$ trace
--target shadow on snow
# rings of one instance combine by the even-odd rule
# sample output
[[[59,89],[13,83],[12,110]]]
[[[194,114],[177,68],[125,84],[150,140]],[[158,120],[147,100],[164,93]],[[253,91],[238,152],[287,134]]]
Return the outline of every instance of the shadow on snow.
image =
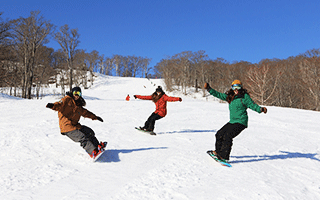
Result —
[[[156,134],[168,134],[183,133],[196,133],[211,132],[216,132],[216,130],[198,130],[187,129],[183,130],[176,131],[166,132],[160,132]]]
[[[232,158],[241,159],[249,159],[247,160],[237,160],[229,162],[231,163],[241,163],[252,162],[256,162],[270,160],[290,159],[293,158],[306,158],[318,161],[320,161],[320,159],[319,159],[314,156],[319,155],[316,153],[303,153],[295,152],[279,151],[283,154],[275,155],[271,155],[253,156],[231,156]]]
[[[104,153],[96,162],[120,162],[119,154],[121,153],[126,154],[126,153],[130,153],[138,151],[152,150],[161,149],[167,149],[167,147],[151,147],[149,148],[130,149],[118,149],[120,150],[112,149],[107,149]]]

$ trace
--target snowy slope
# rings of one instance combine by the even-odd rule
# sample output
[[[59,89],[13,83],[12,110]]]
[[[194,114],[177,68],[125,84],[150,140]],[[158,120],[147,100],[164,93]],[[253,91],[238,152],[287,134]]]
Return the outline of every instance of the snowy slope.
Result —
[[[163,85],[162,80],[149,80],[141,78],[122,78],[99,75],[92,88],[82,92],[87,103],[86,108],[104,119],[103,123],[82,118],[79,123],[91,127],[99,140],[108,141],[107,152],[97,163],[93,163],[89,157],[79,144],[60,134],[58,123],[57,112],[45,108],[46,103],[58,101],[62,97],[48,96],[41,100],[23,100],[0,94],[0,193],[1,199],[47,200],[66,199],[85,200],[89,199],[126,200],[157,199],[194,200],[229,199],[320,199],[320,134],[319,130],[320,112],[274,107],[268,107],[268,114],[259,114],[249,109],[249,128],[244,130],[235,140],[231,154],[232,168],[222,167],[206,154],[207,149],[214,149],[216,131],[228,121],[228,105],[212,101],[183,97],[183,102],[168,102],[168,116],[156,122],[155,132],[159,135],[151,136],[134,130],[134,126],[141,126],[156,107],[151,101],[135,100],[133,94],[150,95],[158,85]],[[124,101],[127,94],[131,95],[131,101]],[[168,95],[177,96],[177,94],[167,93]]]

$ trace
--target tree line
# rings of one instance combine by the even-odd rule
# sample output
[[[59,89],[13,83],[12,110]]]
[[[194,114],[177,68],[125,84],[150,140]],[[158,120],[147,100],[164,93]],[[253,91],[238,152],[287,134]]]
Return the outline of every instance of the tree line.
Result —
[[[193,92],[202,92],[204,97],[206,94],[203,88],[203,84],[207,82],[215,89],[220,92],[225,92],[230,89],[232,80],[238,79],[242,81],[243,87],[247,89],[250,95],[256,103],[262,105],[288,107],[320,111],[320,49],[313,49],[294,57],[290,57],[286,59],[263,59],[258,63],[254,64],[244,61],[230,63],[222,58],[218,58],[214,60],[208,58],[205,51],[196,51],[198,52],[187,51],[179,53],[161,60],[154,68],[158,76],[164,78],[167,90],[181,90],[188,95],[188,88],[194,88]]]
[[[17,96],[30,99],[34,97],[39,98],[41,89],[49,84],[55,83],[56,87],[61,86],[61,93],[64,94],[67,89],[71,90],[72,87],[81,85],[86,88],[93,84],[94,78],[94,72],[109,75],[114,71],[117,76],[134,77],[138,76],[149,77],[152,68],[149,65],[152,59],[134,55],[130,56],[114,55],[111,57],[107,57],[95,50],[89,53],[82,49],[77,48],[80,42],[80,35],[77,28],[72,29],[67,25],[62,26],[57,30],[56,26],[42,16],[39,11],[32,11],[27,18],[21,17],[17,19],[9,20],[2,20],[0,12],[0,85],[1,91],[13,96]],[[57,50],[44,46],[49,43],[51,39],[58,42],[61,48]]]
[[[114,74],[118,76],[131,77],[139,76],[150,77],[150,71],[154,68],[148,67],[152,59],[139,56],[129,56],[115,55],[107,57],[95,50],[88,52],[78,48],[80,41],[80,35],[77,28],[71,29],[67,24],[58,28],[43,17],[39,11],[31,11],[29,17],[25,18],[21,17],[13,20],[3,20],[0,12],[0,85],[1,91],[10,95],[30,99],[35,97],[39,98],[42,89],[50,84],[55,84],[61,88],[61,94],[64,94],[67,89],[71,90],[72,86],[80,86],[87,88],[93,84],[95,72],[108,75]],[[212,87],[221,92],[229,90],[232,80],[239,79],[243,82],[243,86],[248,90],[252,98],[259,104],[272,106],[289,107],[320,111],[320,49],[313,49],[299,55],[285,59],[264,59],[257,63],[243,61],[231,63],[222,58],[210,59],[203,49],[197,52],[185,51],[163,59],[154,66],[155,76],[164,78],[167,91],[181,90],[187,95],[188,89],[193,88],[195,92],[202,92],[203,96],[207,95],[202,87],[205,82],[209,83]],[[50,39],[57,41],[61,48],[57,50],[44,46],[49,43]]]

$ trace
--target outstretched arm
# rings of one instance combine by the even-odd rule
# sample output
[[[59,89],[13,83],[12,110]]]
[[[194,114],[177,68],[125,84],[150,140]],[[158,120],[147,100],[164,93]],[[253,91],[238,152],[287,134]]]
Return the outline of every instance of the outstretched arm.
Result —
[[[84,108],[82,108],[81,115],[86,118],[89,118],[93,120],[98,120],[102,122],[103,122],[103,119],[101,117],[97,116],[91,112]]]
[[[149,96],[135,95],[134,94],[134,98],[136,98],[144,100],[152,100],[152,96],[151,95]]]
[[[247,107],[259,113],[261,113],[262,112],[266,114],[267,113],[267,109],[266,107],[262,107],[255,103],[248,94],[245,94],[244,103]]]
[[[211,88],[209,84],[207,83],[205,83],[204,87],[209,93],[217,98],[218,98],[222,100],[226,101],[227,97],[228,96],[224,93],[221,93]]]
[[[65,96],[64,98],[63,98],[58,102],[52,103],[48,103],[46,106],[46,107],[56,111],[62,111],[64,106],[67,104],[68,100]]]
[[[179,101],[181,102],[183,100],[179,97],[174,97],[167,96],[163,97],[166,98],[163,100],[172,102]]]

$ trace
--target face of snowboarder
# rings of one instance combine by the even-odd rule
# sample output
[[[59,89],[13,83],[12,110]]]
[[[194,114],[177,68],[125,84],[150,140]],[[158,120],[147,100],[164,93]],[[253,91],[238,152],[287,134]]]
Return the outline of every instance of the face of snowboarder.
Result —
[[[78,100],[80,98],[81,94],[81,92],[79,91],[73,91],[73,95],[75,100]]]
[[[231,87],[235,94],[236,95],[237,95],[239,91],[237,90],[240,90],[242,86],[241,84],[233,84]]]
[[[159,91],[157,91],[157,94],[160,95],[162,93]]]

